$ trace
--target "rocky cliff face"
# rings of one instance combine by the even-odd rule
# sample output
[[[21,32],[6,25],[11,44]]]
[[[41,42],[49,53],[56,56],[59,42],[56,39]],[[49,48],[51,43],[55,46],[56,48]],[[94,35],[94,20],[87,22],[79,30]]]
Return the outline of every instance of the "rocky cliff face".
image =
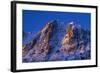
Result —
[[[49,49],[49,40],[53,30],[53,23],[57,22],[56,21],[52,21],[54,22],[47,23],[44,28],[40,31],[38,33],[34,39],[28,44],[24,46],[23,51],[23,61],[29,62],[28,61],[30,62],[31,61],[37,61],[35,62],[40,61],[45,61],[46,60]]]
[[[68,23],[66,27],[65,26],[61,26],[57,23],[56,19],[55,21],[52,21],[46,24],[44,28],[36,34],[36,36],[28,43],[24,45],[23,44],[23,48],[22,52],[23,50],[22,56],[23,54],[23,62],[31,62],[48,61],[54,61],[71,60],[77,60],[90,59],[90,34],[89,32],[91,31],[88,31],[82,28],[80,28],[72,22]]]

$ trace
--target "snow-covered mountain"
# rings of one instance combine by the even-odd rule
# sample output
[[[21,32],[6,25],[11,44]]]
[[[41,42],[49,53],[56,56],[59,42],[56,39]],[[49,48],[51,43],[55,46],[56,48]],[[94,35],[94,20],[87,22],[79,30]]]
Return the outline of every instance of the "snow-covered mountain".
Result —
[[[85,30],[85,29],[75,24],[74,23],[73,21],[68,23],[69,24],[63,25],[59,24],[56,20],[49,22],[45,25],[43,29],[38,32],[37,34],[31,35],[31,40],[27,40],[29,41],[25,44],[23,42],[23,50],[22,48],[23,54],[22,52],[23,57],[21,58],[23,58],[23,62],[38,62],[55,61],[76,60],[80,60],[89,59],[91,58],[90,53],[91,51],[90,40],[91,42],[90,37],[90,32],[89,30]]]

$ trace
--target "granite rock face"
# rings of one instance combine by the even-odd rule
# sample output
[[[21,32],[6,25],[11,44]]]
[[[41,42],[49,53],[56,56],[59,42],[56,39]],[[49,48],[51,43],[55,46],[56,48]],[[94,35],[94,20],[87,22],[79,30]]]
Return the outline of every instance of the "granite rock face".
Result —
[[[36,34],[35,37],[31,38],[33,39],[28,42],[28,43],[23,45],[22,54],[23,62],[38,62],[53,61],[57,61],[78,60],[90,59],[91,58],[90,54],[91,50],[90,43],[90,31],[88,30],[82,29],[84,28],[77,26],[79,25],[74,24],[74,22],[69,22],[71,23],[66,24],[66,26],[58,24],[56,20],[55,20],[53,21],[52,21],[46,24],[45,27]]]
[[[27,43],[23,49],[23,61],[29,62],[28,61],[30,62],[31,61],[37,61],[35,62],[40,61],[44,61],[48,58],[47,57],[49,50],[49,40],[53,30],[53,23],[57,22],[55,21],[54,20],[51,24],[51,22],[46,24],[44,28],[40,31],[38,33],[34,39],[28,44]]]

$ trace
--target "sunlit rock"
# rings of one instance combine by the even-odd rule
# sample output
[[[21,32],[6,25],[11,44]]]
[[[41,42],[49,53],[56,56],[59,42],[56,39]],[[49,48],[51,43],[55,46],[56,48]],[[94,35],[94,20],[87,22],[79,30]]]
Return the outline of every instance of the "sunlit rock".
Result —
[[[22,56],[23,60],[21,61],[26,62],[38,62],[55,61],[60,61],[75,60],[79,60],[90,59],[91,57],[91,51],[90,40],[91,42],[90,35],[90,30],[87,30],[81,27],[81,24],[80,26],[74,23],[73,21],[68,23],[65,26],[64,24],[66,23],[61,24],[59,23],[55,20],[48,22],[41,30],[37,32],[37,34],[32,35],[32,39],[27,42],[28,43],[23,44],[22,51]],[[24,35],[25,37],[25,32]]]

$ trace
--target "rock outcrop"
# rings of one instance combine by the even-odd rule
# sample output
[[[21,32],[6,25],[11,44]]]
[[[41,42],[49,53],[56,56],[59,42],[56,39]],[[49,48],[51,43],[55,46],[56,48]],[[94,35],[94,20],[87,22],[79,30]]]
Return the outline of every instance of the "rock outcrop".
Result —
[[[53,27],[53,23],[55,23],[55,21],[53,21],[51,22],[46,24],[44,28],[40,31],[38,33],[36,36],[37,37],[33,39],[30,43],[25,46],[24,45],[23,51],[22,55],[23,53],[23,61],[27,61],[25,62],[32,61],[37,61],[35,62],[40,61],[45,61],[49,50],[49,40],[50,36],[52,33]]]
[[[90,54],[91,50],[90,43],[90,31],[88,30],[86,30],[80,27],[77,27],[79,26],[73,23],[75,22],[71,22],[65,25],[67,25],[66,27],[62,25],[58,24],[56,20],[55,20],[53,21],[52,21],[46,24],[44,28],[37,33],[35,37],[33,37],[33,39],[28,43],[24,45],[23,44],[23,48],[22,52],[23,50],[22,56],[23,54],[23,62],[36,62],[51,61],[55,61],[72,60],[78,60],[89,59],[91,58]]]

